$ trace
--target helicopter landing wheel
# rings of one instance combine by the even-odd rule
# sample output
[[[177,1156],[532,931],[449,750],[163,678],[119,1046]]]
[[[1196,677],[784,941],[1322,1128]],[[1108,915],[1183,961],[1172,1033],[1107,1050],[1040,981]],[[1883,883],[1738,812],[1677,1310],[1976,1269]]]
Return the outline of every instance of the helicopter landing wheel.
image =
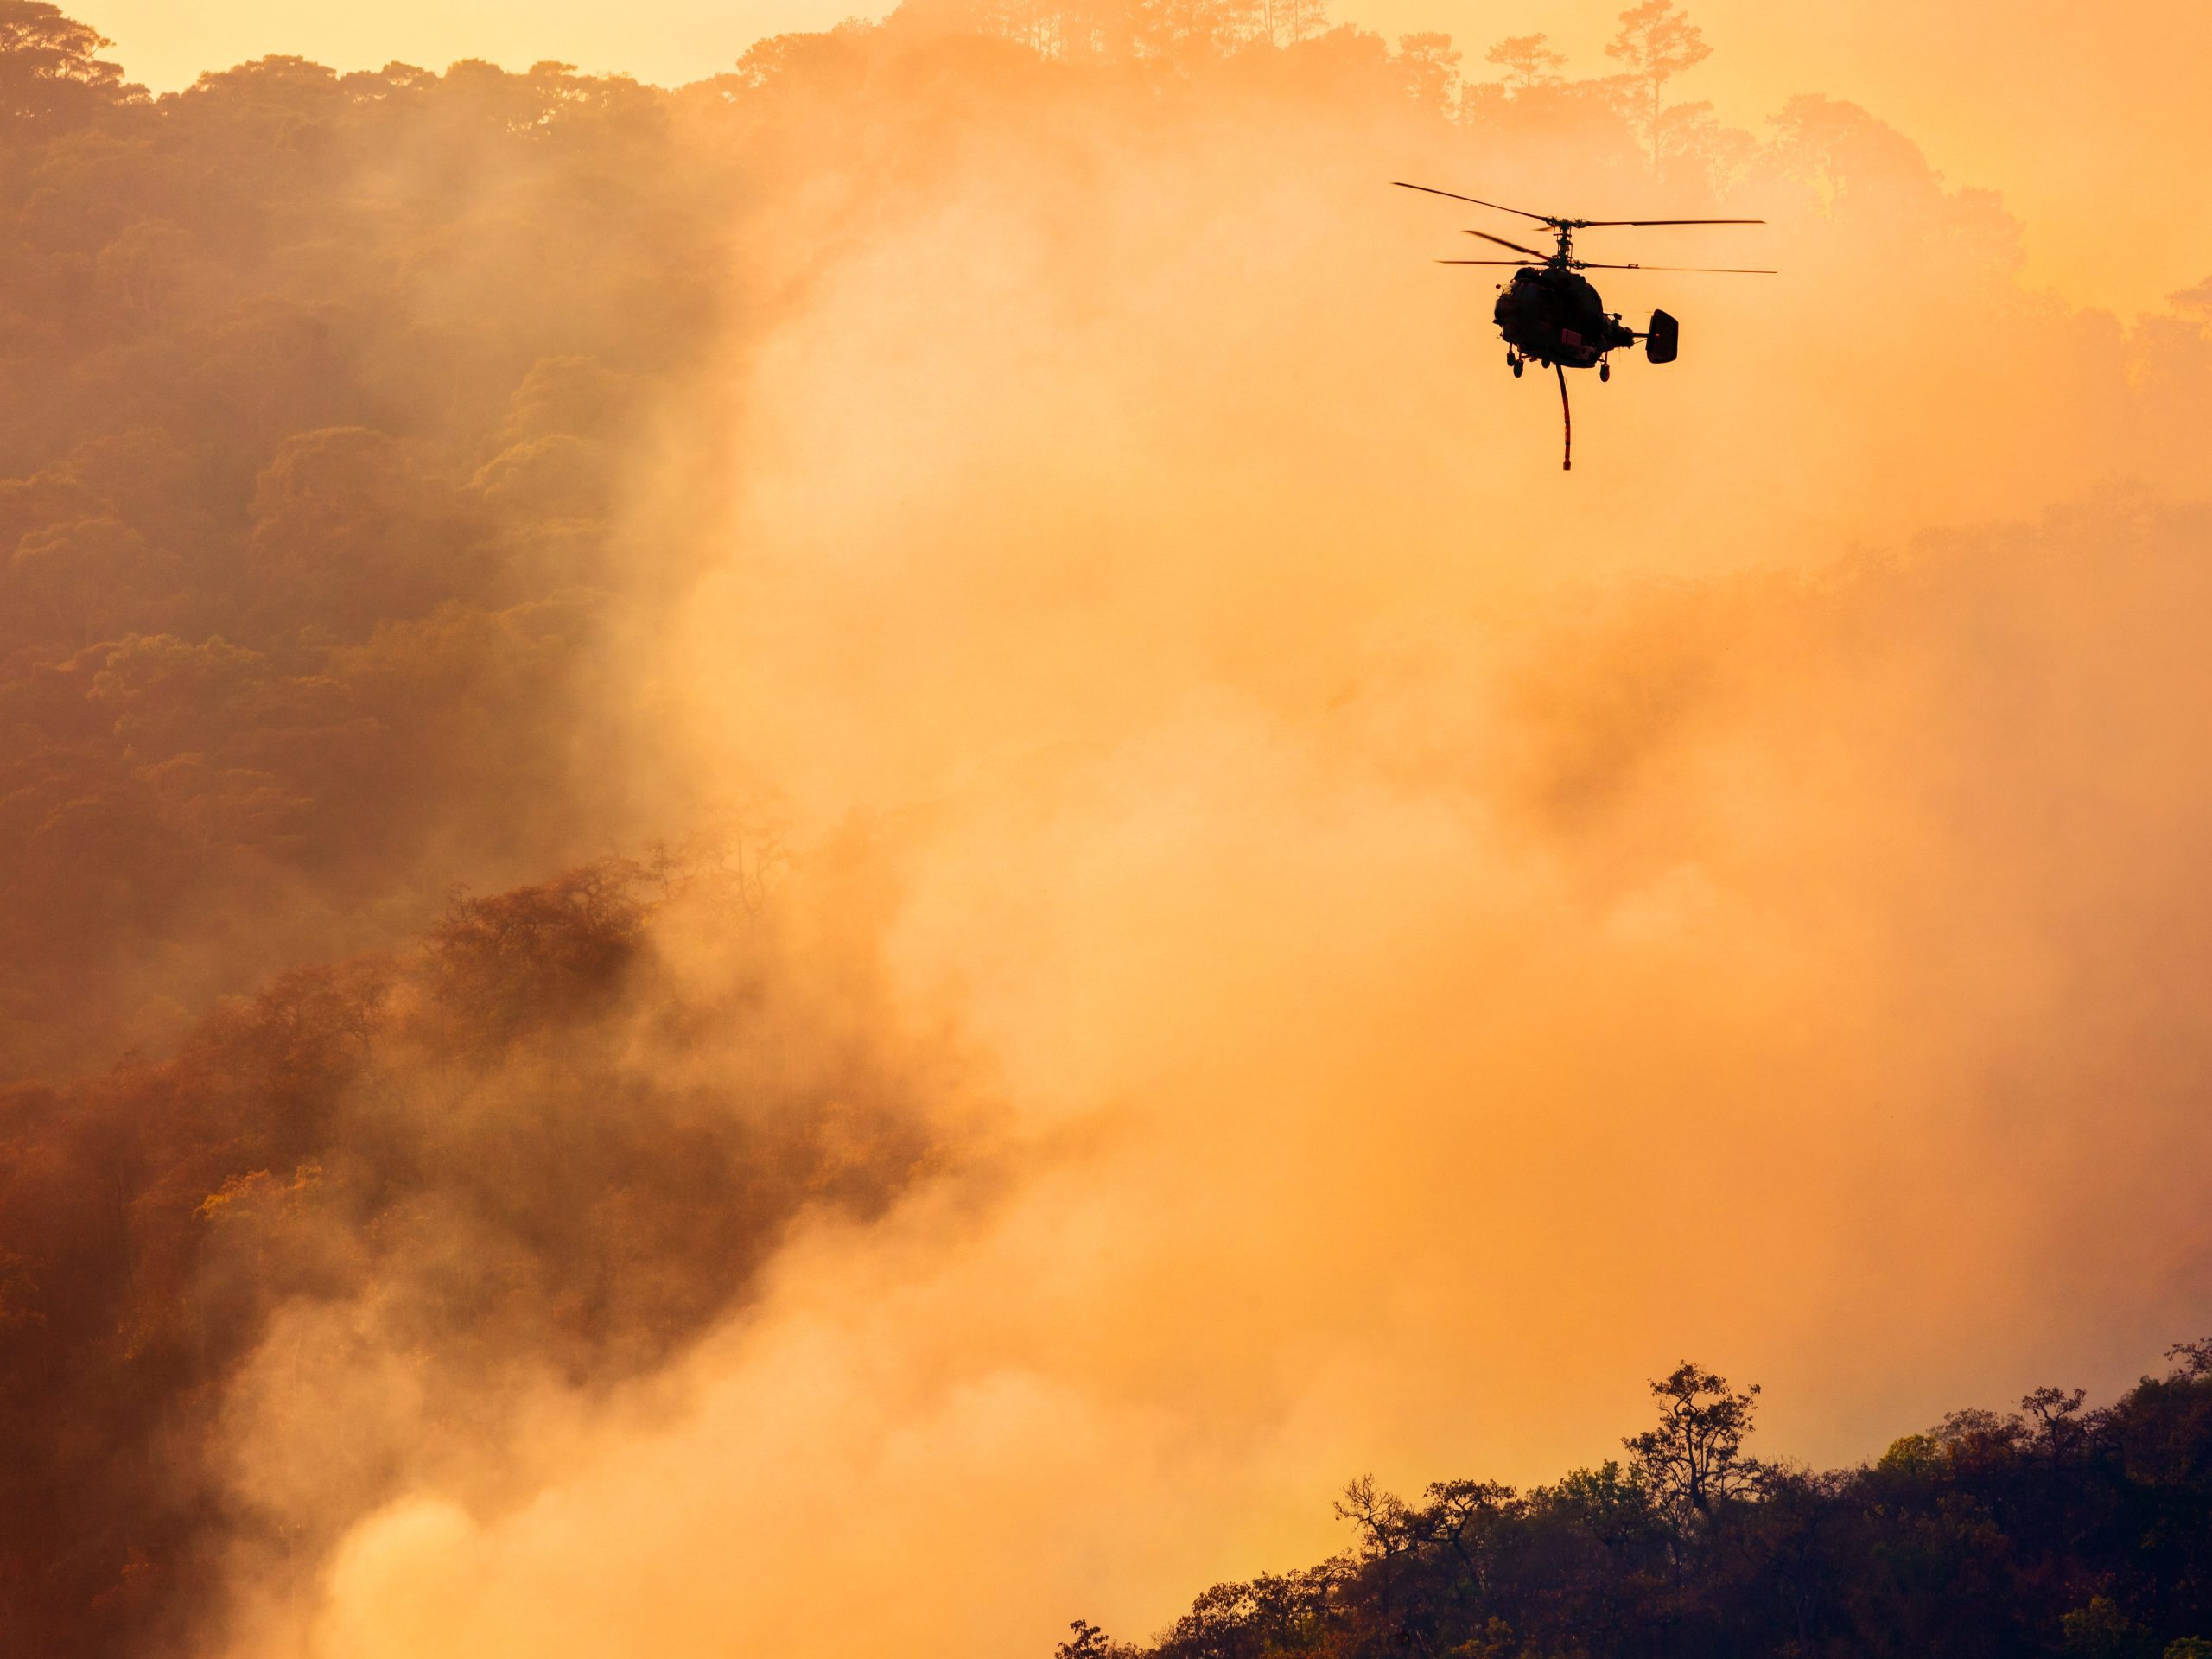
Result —
[[[1602,383],[1610,380],[1610,362],[1600,362],[1599,368],[1599,378]]]
[[[1520,378],[1524,374],[1525,360],[1515,355],[1509,358],[1510,366],[1515,378]]]

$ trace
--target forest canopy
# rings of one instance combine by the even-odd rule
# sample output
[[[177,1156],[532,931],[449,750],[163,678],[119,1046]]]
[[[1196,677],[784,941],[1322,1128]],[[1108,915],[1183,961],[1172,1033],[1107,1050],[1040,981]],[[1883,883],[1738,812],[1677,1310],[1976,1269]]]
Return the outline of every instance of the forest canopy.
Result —
[[[2165,1376],[2145,1378],[2113,1404],[2088,1410],[2082,1389],[2036,1389],[2011,1413],[1961,1409],[1929,1431],[1901,1437],[1869,1465],[1827,1472],[1753,1458],[1746,1446],[1758,1396],[1688,1362],[1650,1384],[1658,1424],[1623,1440],[1625,1455],[1522,1493],[1497,1481],[1442,1480],[1408,1502],[1355,1479],[1335,1510],[1355,1535],[1345,1553],[1316,1567],[1212,1587],[1155,1641],[1131,1646],[1078,1619],[1058,1659],[1259,1659],[1276,1656],[1452,1655],[1463,1659],[1535,1659],[1536,1656],[2062,1655],[2134,1659],[2200,1659],[2212,1649],[2212,1342],[2177,1345]]]

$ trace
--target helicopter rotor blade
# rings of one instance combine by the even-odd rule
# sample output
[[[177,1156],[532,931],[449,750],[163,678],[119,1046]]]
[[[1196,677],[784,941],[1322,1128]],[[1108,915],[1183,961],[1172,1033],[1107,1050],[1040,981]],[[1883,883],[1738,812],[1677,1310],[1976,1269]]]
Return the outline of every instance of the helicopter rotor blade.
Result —
[[[1645,226],[1649,227],[1694,226],[1762,225],[1768,221],[1759,219],[1688,219],[1618,221],[1577,221],[1577,228],[1628,226]]]
[[[1483,259],[1437,259],[1434,263],[1449,265],[1471,265],[1510,267],[1524,269],[1537,268],[1541,262],[1526,260]]]
[[[1401,181],[1392,182],[1398,187],[1408,188],[1506,212],[1548,224],[1555,222],[1552,217],[1427,186]]]
[[[1643,270],[1702,274],[1781,274],[1778,270],[1765,269],[1676,267],[1651,265],[1637,264],[1618,264],[1575,261],[1575,268],[1632,270]]]
[[[1528,248],[1522,245],[1514,243],[1505,238],[1476,230],[1467,229],[1464,233],[1486,240],[1540,260],[1545,260],[1549,257],[1540,251]]]

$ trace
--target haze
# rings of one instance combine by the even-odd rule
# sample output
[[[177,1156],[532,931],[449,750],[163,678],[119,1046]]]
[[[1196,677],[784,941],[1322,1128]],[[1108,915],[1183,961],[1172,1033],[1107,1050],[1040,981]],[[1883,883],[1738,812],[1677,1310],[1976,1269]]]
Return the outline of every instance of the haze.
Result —
[[[2212,12],[2195,0],[2133,0],[2099,10],[2094,29],[2058,0],[2024,6],[1986,0],[1844,0],[1814,7],[1715,0],[1700,15],[1722,55],[1685,88],[1734,122],[1752,126],[1793,92],[1839,89],[1910,133],[1953,182],[1999,189],[2024,225],[2030,276],[2076,302],[2139,312],[2212,270],[2212,181],[2202,167],[2175,164],[2204,146],[2202,66],[2212,59]],[[575,0],[396,1],[375,6],[301,6],[284,0],[221,0],[186,7],[156,0],[104,0],[87,17],[116,40],[126,69],[156,90],[186,86],[204,70],[279,52],[346,68],[374,68],[396,60],[435,67],[472,56],[519,68],[547,58],[675,86],[725,70],[756,38],[829,27],[855,11],[835,0],[655,0],[624,8]],[[1461,0],[1358,0],[1338,15],[1391,38],[1414,30],[1444,30],[1478,54],[1492,39],[1542,30],[1571,55],[1576,73],[1601,73],[1615,6],[1608,0],[1535,0],[1518,7],[1469,6]]]
[[[1984,128],[1943,99],[1936,160],[1844,73],[1860,49],[1913,86],[1867,10],[1796,35],[1714,3],[1709,63],[1656,86],[1656,124],[1605,86],[1597,12],[1556,19],[1568,79],[1503,88],[1481,54],[1542,16],[1470,22],[1459,85],[1440,50],[1230,4],[1001,8],[914,0],[885,22],[779,39],[677,92],[593,76],[595,63],[687,81],[745,48],[709,14],[458,10],[358,21],[217,10],[168,61],[300,52],[143,101],[86,59],[17,113],[1,564],[1,1310],[18,1427],[1,1511],[20,1646],[126,1659],[593,1659],[710,1652],[1039,1659],[1078,1614],[1141,1637],[1210,1584],[1334,1549],[1327,1498],[1347,1477],[1545,1478],[1615,1455],[1653,1377],[1688,1356],[1766,1389],[1762,1452],[1857,1461],[1949,1410],[2056,1381],[2111,1391],[2202,1328],[2212,1280],[2206,978],[2212,253],[2164,237],[2166,177],[2206,173],[2187,103],[2044,25],[2006,48],[2076,78],[2079,120]],[[1592,257],[1780,267],[1779,279],[1605,272],[1612,305],[1682,317],[1682,360],[1579,378],[1571,475],[1552,381],[1506,372],[1485,270],[1446,270],[1476,211],[1387,187],[1398,177],[1574,207],[1756,216],[1760,227],[1585,233]],[[2083,151],[2065,212],[2120,181],[2105,309],[2045,286],[2014,196],[2061,140]],[[481,50],[519,67],[352,71]],[[1993,178],[1958,173],[1940,143],[1990,142]]]

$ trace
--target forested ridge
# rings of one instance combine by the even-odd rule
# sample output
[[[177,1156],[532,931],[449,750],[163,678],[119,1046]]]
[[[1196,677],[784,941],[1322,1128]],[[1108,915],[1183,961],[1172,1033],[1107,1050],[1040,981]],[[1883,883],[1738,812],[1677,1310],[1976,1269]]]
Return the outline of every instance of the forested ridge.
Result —
[[[94,32],[45,5],[10,0],[0,15],[0,1152],[1,1648],[57,1656],[168,1652],[203,1639],[241,1562],[311,1563],[342,1516],[268,1471],[244,1480],[214,1450],[256,1351],[285,1342],[292,1389],[318,1403],[379,1351],[410,1356],[346,1422],[312,1488],[372,1503],[430,1437],[409,1398],[499,1431],[506,1391],[537,1370],[587,1389],[652,1370],[732,1303],[800,1212],[874,1213],[928,1160],[912,1077],[865,1035],[823,1033],[772,916],[773,830],[720,817],[676,847],[579,860],[623,835],[593,786],[607,736],[588,722],[593,653],[612,610],[660,578],[650,548],[619,544],[615,494],[658,388],[687,372],[728,295],[727,182],[666,93],[551,66],[340,75],[296,59],[263,60],[158,99],[128,84]],[[667,970],[665,941],[704,928],[718,943],[718,976]],[[300,1311],[363,1306],[369,1323],[325,1330]],[[670,1052],[722,1056],[709,1077],[654,1065]]]
[[[126,1001],[125,1040],[173,1041],[182,1008],[305,952],[378,942],[423,919],[422,897],[453,880],[540,874],[578,839],[574,679],[610,592],[609,490],[649,382],[681,365],[720,293],[709,181],[669,185],[667,112],[643,90],[545,68],[514,76],[485,65],[346,77],[281,58],[209,76],[188,92],[154,100],[123,84],[92,32],[23,3],[10,6],[0,304],[0,506],[9,551],[0,587],[0,818],[10,852],[0,906],[0,1057],[9,1072],[51,1071],[114,1052],[113,1009]],[[397,893],[397,914],[362,923]]]
[[[1567,1659],[1580,1656],[2078,1656],[2087,1659],[2204,1659],[2212,1628],[2212,1342],[2175,1348],[2169,1370],[2093,1410],[2080,1389],[2038,1388],[2010,1413],[1967,1408],[1895,1442],[1867,1465],[1825,1472],[1756,1458],[1746,1446],[1759,1395],[1688,1363],[1652,1384],[1657,1424],[1624,1440],[1624,1455],[1526,1491],[1484,1479],[1439,1481],[1409,1501],[1354,1480],[1335,1508],[1355,1537],[1346,1553],[1316,1567],[1213,1586],[1159,1638],[1133,1646],[1077,1620],[1059,1659],[1288,1659],[1288,1656],[1452,1656],[1453,1659]]]
[[[270,57],[152,97],[93,29],[37,0],[0,0],[0,1649],[103,1658],[207,1650],[220,1642],[236,1586],[311,1580],[340,1530],[446,1456],[440,1435],[496,1442],[531,1376],[589,1392],[652,1374],[747,1299],[787,1233],[811,1216],[874,1218],[953,1157],[929,1128],[942,1057],[883,1012],[869,950],[784,905],[779,872],[869,896],[835,840],[785,859],[773,808],[672,772],[632,789],[651,710],[607,690],[718,548],[697,531],[742,457],[690,434],[702,410],[744,426],[700,379],[747,353],[831,267],[972,152],[1147,144],[1167,173],[1217,125],[1269,136],[1254,175],[1293,172],[1359,130],[1409,153],[1577,155],[1583,175],[1690,209],[1761,189],[1940,279],[1880,314],[1902,340],[1977,339],[1994,361],[2031,340],[2128,411],[2058,397],[2038,413],[2092,477],[2118,453],[2190,456],[2212,354],[2201,292],[2123,332],[2012,290],[2018,231],[1992,195],[1946,184],[1903,137],[1855,105],[1805,96],[1758,134],[1729,129],[1675,86],[1707,50],[1694,23],[1662,0],[1630,9],[1610,61],[1575,78],[1538,34],[1484,46],[1333,27],[1313,0],[1123,0],[1011,7],[915,0],[885,22],[765,41],[725,73],[672,91],[551,63],[353,73]],[[2201,1635],[2210,1380],[2195,1349],[2180,1371],[2096,1414],[2062,1400],[2032,1420],[1959,1418],[1863,1471],[1823,1477],[1739,1461],[1688,1508],[1647,1459],[1525,1495],[1455,1484],[1407,1505],[1359,1489],[1359,1551],[1312,1573],[1216,1591],[1156,1650],[1234,1659],[1274,1653],[2164,1652]],[[240,1400],[312,1397],[346,1425],[313,1467],[256,1464],[234,1444]],[[1604,792],[1605,760],[1563,745],[1537,791],[1564,821]],[[1808,359],[1855,374],[1877,354],[1808,332]]]

